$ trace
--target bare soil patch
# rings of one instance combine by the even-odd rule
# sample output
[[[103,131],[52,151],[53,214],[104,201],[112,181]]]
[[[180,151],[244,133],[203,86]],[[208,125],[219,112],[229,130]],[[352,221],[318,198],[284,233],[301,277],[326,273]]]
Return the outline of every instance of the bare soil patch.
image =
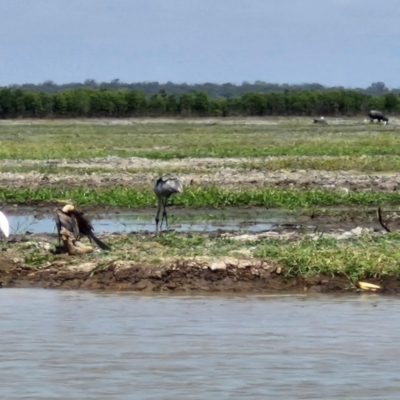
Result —
[[[192,182],[196,185],[217,185],[221,187],[228,187],[243,186],[247,187],[268,186],[290,188],[320,188],[336,190],[357,190],[392,191],[398,190],[400,186],[400,173],[381,173],[365,174],[348,171],[292,170],[265,171],[244,169],[239,166],[246,159],[238,158],[221,159],[211,158],[205,158],[162,161],[137,158],[126,159],[114,157],[103,159],[77,160],[51,160],[58,167],[70,167],[80,169],[75,173],[47,174],[33,171],[24,173],[6,172],[0,173],[0,186],[10,188],[59,187],[69,188],[78,187],[103,188],[128,185],[132,187],[141,187],[150,185],[153,180],[165,170],[173,168],[186,168],[193,171],[178,174],[183,180],[185,184]],[[45,162],[36,160],[14,161],[9,160],[2,163],[6,166],[11,166],[16,164],[29,166],[48,165],[50,161]],[[122,168],[149,168],[153,172],[144,172],[132,173],[121,171]],[[102,172],[96,172],[94,168],[101,168]]]

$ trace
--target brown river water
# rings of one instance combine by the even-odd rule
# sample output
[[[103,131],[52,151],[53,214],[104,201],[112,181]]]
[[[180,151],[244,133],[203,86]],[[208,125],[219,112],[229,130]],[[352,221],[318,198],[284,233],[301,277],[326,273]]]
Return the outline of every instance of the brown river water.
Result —
[[[262,295],[242,296],[154,296],[32,289],[1,289],[0,294],[1,312],[0,335],[1,350],[0,373],[2,399],[138,399],[398,399],[400,395],[399,347],[400,315],[396,310],[400,303],[398,298],[369,295],[341,296]]]

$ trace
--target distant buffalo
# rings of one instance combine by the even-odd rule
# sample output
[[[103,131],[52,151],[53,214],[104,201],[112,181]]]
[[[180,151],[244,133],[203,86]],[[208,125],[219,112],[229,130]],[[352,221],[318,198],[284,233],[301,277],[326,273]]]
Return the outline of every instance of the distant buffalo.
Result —
[[[389,120],[388,118],[384,116],[382,112],[375,110],[371,110],[368,115],[370,119],[370,122],[374,122],[374,120],[378,120],[378,122],[384,121],[385,125],[388,124]]]
[[[325,117],[321,117],[320,119],[314,119],[313,122],[315,124],[319,124],[328,125],[327,121],[323,118]]]

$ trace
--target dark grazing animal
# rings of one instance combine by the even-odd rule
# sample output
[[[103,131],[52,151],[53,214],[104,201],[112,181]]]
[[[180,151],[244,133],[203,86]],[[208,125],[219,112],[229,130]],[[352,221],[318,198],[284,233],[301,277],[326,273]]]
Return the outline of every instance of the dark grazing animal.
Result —
[[[83,215],[85,213],[77,211],[73,205],[68,204],[61,209],[56,209],[55,219],[58,233],[60,240],[61,236],[61,228],[63,227],[70,232],[74,234],[76,240],[78,241],[82,235],[87,236],[89,239],[94,241],[101,249],[106,250],[111,250],[111,248],[94,235],[94,230],[92,225],[90,221]]]
[[[385,125],[388,124],[389,120],[386,116],[385,117],[381,111],[374,110],[370,110],[368,115],[370,119],[370,122],[373,122],[375,119],[379,121],[377,122],[385,122]]]
[[[322,117],[319,119],[314,119],[313,122],[315,124],[319,124],[328,125],[327,121]]]

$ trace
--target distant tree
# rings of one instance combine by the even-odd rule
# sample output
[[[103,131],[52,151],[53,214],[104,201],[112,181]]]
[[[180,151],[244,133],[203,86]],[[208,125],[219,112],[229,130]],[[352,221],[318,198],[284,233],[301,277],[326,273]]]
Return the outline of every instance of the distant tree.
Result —
[[[369,110],[365,110],[366,112],[373,109],[374,110],[380,110],[380,111],[384,110],[385,104],[385,100],[383,96],[378,96],[380,97],[375,96],[371,96],[369,103]]]
[[[388,93],[383,96],[384,98],[384,110],[390,112],[398,111],[399,105],[399,97],[392,93]]]
[[[166,109],[166,100],[163,95],[157,94],[152,96],[151,96],[148,103],[148,108],[152,113],[157,114],[163,115],[165,113]]]
[[[86,79],[83,84],[84,87],[95,88],[99,87],[98,86],[97,82],[95,80],[91,79]]]
[[[70,91],[69,99],[70,105],[69,103],[69,108],[75,116],[84,117],[89,116],[91,111],[91,98],[90,94],[92,89],[74,89]]]
[[[15,109],[13,91],[7,88],[5,88],[0,91],[0,112],[2,117],[5,118],[11,117],[15,115]]]
[[[192,110],[196,112],[198,115],[202,116],[206,115],[209,111],[210,107],[210,102],[207,93],[203,92],[196,92],[194,96],[193,101]]]
[[[125,99],[127,103],[127,112],[131,115],[137,115],[141,114],[145,112],[147,108],[147,99],[144,93],[139,91],[134,91],[128,90],[124,92],[125,94]]]
[[[261,116],[265,114],[266,110],[266,104],[264,96],[260,93],[245,93],[242,97],[242,107],[243,109],[247,115],[256,116]]]
[[[172,94],[165,98],[166,104],[166,112],[172,115],[174,115],[178,113],[179,109],[179,105],[175,95]]]
[[[270,92],[272,93],[267,93],[264,95],[266,107],[266,111],[268,115],[283,115],[287,114],[286,99],[287,95],[289,94]]]
[[[182,115],[190,115],[192,111],[192,108],[194,103],[194,99],[193,95],[186,93],[185,93],[180,96],[179,101],[179,110]]]
[[[211,99],[209,103],[209,110],[211,114],[211,115],[219,117],[224,117],[228,116],[228,107],[227,100],[223,98],[220,98],[216,99]]]
[[[369,93],[378,95],[384,93],[388,92],[389,90],[383,82],[376,82],[374,83],[373,83],[365,90]]]
[[[24,103],[24,107],[25,111],[24,116],[31,117],[40,117],[43,113],[43,108],[40,95],[38,92],[29,91],[25,91],[23,99]]]
[[[58,116],[66,116],[69,110],[69,104],[70,102],[68,96],[69,98],[69,94],[66,90],[62,92],[58,92],[54,94],[53,99],[53,104],[54,102],[53,108],[54,114]]]

